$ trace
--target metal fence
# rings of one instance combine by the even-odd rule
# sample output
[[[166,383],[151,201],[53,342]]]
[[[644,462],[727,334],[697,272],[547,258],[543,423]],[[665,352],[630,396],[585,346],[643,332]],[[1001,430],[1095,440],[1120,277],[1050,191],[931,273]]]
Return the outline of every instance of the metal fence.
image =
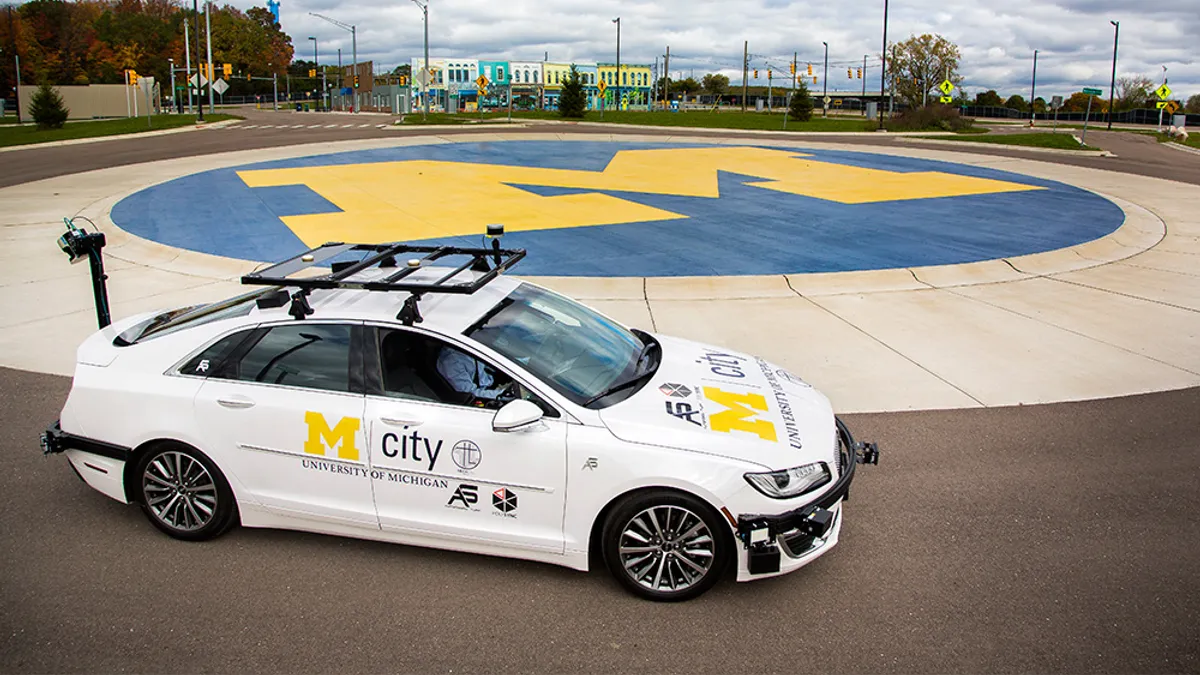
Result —
[[[1029,119],[1029,112],[1004,107],[982,106],[967,106],[961,109],[964,116],[992,118]],[[1159,109],[1134,109],[1114,113],[1112,117],[1113,124],[1132,124],[1155,125],[1159,123]],[[1090,123],[1106,123],[1108,119],[1107,113],[1093,109],[1090,116],[1085,112],[1074,112],[1058,111],[1057,118],[1059,122],[1083,122],[1086,117]],[[1186,126],[1200,126],[1200,114],[1185,114]],[[1055,118],[1054,110],[1036,113],[1039,120],[1051,120]],[[1170,124],[1172,116],[1164,112],[1161,117],[1164,124]]]

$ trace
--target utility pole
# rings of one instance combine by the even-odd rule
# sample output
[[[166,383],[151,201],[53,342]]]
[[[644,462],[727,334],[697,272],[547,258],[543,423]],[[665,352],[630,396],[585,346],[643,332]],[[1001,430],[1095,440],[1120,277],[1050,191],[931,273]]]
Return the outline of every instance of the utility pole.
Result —
[[[616,25],[616,72],[615,77],[616,91],[615,102],[614,106],[616,110],[621,111],[621,87],[620,42],[620,37],[621,19],[618,17],[612,20]]]
[[[198,0],[193,0],[194,20],[194,31],[197,37],[196,55],[197,67],[197,71],[202,70],[201,65],[203,61],[201,54],[199,18]],[[203,107],[201,95],[202,91],[200,83],[203,75],[198,72],[197,79],[197,103],[200,103],[196,107],[198,117],[198,121],[203,122]]]
[[[211,9],[211,3],[207,0],[205,1],[205,19],[207,38],[207,68],[210,76],[210,80],[215,76],[213,69],[211,35],[211,23],[210,19]],[[210,81],[208,91],[209,109],[210,114],[215,114],[214,97],[213,82]]]
[[[865,99],[866,83],[866,75],[867,71],[866,66],[868,55],[864,55],[863,61],[863,65],[861,73],[862,87],[862,101],[864,118],[866,115],[866,103]]]
[[[748,40],[744,42],[743,71],[743,85],[742,108],[742,112],[746,112],[747,107],[748,85]]]
[[[886,90],[887,72],[887,60],[886,56],[887,44],[888,8],[888,0],[884,0],[885,5],[883,29],[883,44],[881,52],[882,63],[881,74],[881,78],[880,99],[878,109],[878,129],[883,130],[884,126],[882,110]]]
[[[17,105],[17,121],[21,124],[20,85],[20,75],[19,44],[16,38],[13,16],[13,7],[10,3],[7,8],[9,24],[9,34],[12,45],[14,56],[16,86],[15,93],[15,98]]]
[[[273,110],[278,112],[278,94],[277,77],[277,73],[273,71],[272,75],[273,83]]]
[[[343,69],[341,48],[338,48],[338,83],[337,85],[339,89],[339,106],[344,113],[344,98],[342,92],[344,87],[343,80]]]
[[[319,64],[318,45],[317,38],[314,36],[308,36],[308,39],[312,41],[314,48],[314,71],[319,70],[320,68]],[[319,109],[319,104],[313,106],[317,109]],[[315,86],[315,80],[314,83]]]
[[[663,73],[663,91],[664,111],[669,105],[669,72],[670,47],[668,44],[666,50]]]
[[[1030,126],[1034,126],[1035,115],[1034,104],[1036,88],[1036,75],[1038,52],[1039,50],[1035,49],[1034,53],[1031,92],[1031,96],[1029,101],[1030,113]]]

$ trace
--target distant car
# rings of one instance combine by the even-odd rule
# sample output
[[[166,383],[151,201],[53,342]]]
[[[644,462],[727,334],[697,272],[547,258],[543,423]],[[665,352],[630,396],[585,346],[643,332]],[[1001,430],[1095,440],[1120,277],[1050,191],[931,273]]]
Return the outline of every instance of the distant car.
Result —
[[[538,285],[500,275],[525,254],[521,251],[330,243],[242,280],[265,287],[223,302],[132,317],[92,334],[79,348],[73,386],[60,418],[41,438],[46,453],[63,452],[83,481],[117,501],[139,504],[155,526],[176,539],[207,540],[233,526],[286,528],[541,561],[587,571],[591,552],[599,552],[618,581],[635,594],[654,600],[683,600],[702,594],[734,563],[739,582],[794,571],[831,549],[842,527],[843,504],[858,462],[877,462],[875,446],[856,443],[825,397],[785,369],[742,353],[633,329]]]

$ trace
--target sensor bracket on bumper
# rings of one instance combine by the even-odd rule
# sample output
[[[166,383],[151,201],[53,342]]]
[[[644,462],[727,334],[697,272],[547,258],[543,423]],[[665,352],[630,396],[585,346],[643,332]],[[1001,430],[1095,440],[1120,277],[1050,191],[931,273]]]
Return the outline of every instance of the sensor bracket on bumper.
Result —
[[[856,442],[847,427],[840,419],[835,419],[841,442],[840,454],[841,474],[834,485],[813,502],[803,507],[782,514],[742,515],[737,518],[737,536],[748,551],[749,573],[753,575],[779,572],[781,552],[775,538],[782,534],[792,533],[815,540],[825,538],[834,525],[835,515],[831,509],[839,502],[848,499],[850,485],[854,477],[856,465],[860,463],[877,465],[880,453],[877,444]]]

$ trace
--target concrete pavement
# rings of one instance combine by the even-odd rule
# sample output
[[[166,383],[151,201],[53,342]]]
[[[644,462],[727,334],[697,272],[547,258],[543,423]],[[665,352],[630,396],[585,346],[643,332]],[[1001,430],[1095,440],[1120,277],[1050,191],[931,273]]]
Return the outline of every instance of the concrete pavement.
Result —
[[[1126,212],[1126,223],[1112,235],[1068,249],[968,265],[774,277],[601,279],[544,278],[540,281],[585,301],[627,323],[756,353],[781,363],[828,393],[840,411],[875,411],[1012,405],[1099,398],[1200,385],[1200,276],[1192,263],[1200,252],[1200,188],[1186,184],[1018,159],[889,147],[881,151],[913,157],[954,161],[1063,181],[1109,197]],[[114,316],[217,299],[240,292],[236,279],[257,264],[172,249],[124,234],[106,217],[115,202],[142,187],[206,169],[272,159],[397,145],[515,139],[598,140],[614,135],[477,134],[369,139],[198,156],[81,173],[0,189],[0,263],[0,365],[64,374],[71,372],[73,348],[94,326],[86,267],[69,267],[54,244],[64,215],[82,215],[95,221],[109,236],[110,291]],[[793,145],[834,150],[864,147],[804,141]],[[664,137],[619,136],[622,141]],[[691,136],[666,137],[685,143]]]

